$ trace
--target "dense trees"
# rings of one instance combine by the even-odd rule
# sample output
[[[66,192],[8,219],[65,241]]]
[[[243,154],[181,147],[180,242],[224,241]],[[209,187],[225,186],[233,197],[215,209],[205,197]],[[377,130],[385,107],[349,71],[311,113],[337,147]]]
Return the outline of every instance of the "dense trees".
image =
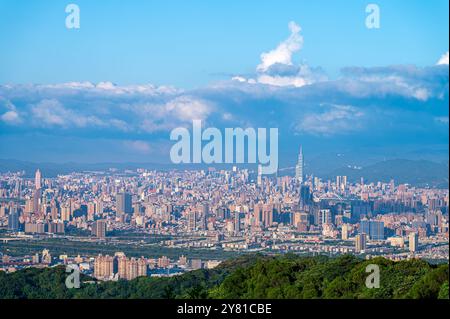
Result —
[[[46,269],[27,269],[10,274],[0,273],[0,298],[181,298],[195,299],[208,298],[329,298],[333,299],[344,298],[348,299],[365,298],[448,298],[449,268],[447,264],[436,266],[420,260],[395,262],[382,258],[364,260],[348,255],[336,258],[320,257],[300,257],[289,254],[284,256],[270,257],[261,255],[242,257],[224,262],[217,268],[210,270],[197,270],[178,276],[167,278],[142,277],[131,281],[103,282],[92,282],[91,278],[83,276],[81,289],[67,289],[64,284],[67,274],[62,267]],[[365,281],[368,275],[365,267],[370,264],[377,264],[380,269],[380,288],[366,288]]]

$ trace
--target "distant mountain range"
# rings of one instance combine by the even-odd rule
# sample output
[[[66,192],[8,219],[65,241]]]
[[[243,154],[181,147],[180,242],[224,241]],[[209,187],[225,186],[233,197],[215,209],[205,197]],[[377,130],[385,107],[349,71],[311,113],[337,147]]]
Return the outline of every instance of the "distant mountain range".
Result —
[[[406,183],[418,186],[426,186],[442,188],[448,188],[449,184],[449,161],[441,162],[441,163],[425,160],[392,159],[362,166],[343,165],[337,169],[335,165],[330,165],[330,169],[323,168],[315,170],[312,173],[316,176],[326,179],[334,180],[336,176],[341,175],[347,176],[349,181],[353,182],[358,181],[363,177],[366,182],[378,182],[376,181],[389,182],[392,178],[397,183]],[[111,168],[122,170],[128,169],[135,170],[139,168],[164,170],[173,169],[204,169],[208,167],[207,165],[183,165],[148,163],[49,163],[36,163],[24,161],[0,159],[0,173],[10,172],[25,171],[25,177],[33,177],[35,171],[39,168],[46,177],[55,177],[59,174],[67,174],[72,172],[93,171],[105,171]],[[294,168],[284,169],[283,174],[293,175]],[[224,165],[218,165],[217,168],[224,168]]]
[[[338,175],[343,175],[347,176],[349,181],[353,182],[358,181],[363,177],[366,182],[376,182],[378,181],[387,182],[394,178],[396,183],[406,183],[419,186],[429,186],[441,188],[448,188],[449,184],[449,166],[448,162],[439,163],[425,160],[418,160],[394,159],[380,162],[370,165],[362,167],[349,166],[343,167],[333,170],[328,173],[323,175],[324,178],[334,178]]]

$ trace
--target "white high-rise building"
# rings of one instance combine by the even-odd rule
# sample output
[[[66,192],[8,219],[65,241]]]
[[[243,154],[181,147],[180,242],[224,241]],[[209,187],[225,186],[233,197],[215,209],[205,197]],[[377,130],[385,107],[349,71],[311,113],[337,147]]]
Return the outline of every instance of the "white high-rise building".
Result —
[[[303,183],[304,179],[304,163],[302,147],[301,145],[300,148],[298,157],[298,161],[295,169],[296,179],[299,183]]]
[[[41,173],[39,169],[37,169],[35,175],[35,189],[41,189],[42,185],[41,184],[41,180],[42,178]]]
[[[412,252],[416,252],[418,247],[418,234],[413,232],[412,231],[409,235],[409,251]]]

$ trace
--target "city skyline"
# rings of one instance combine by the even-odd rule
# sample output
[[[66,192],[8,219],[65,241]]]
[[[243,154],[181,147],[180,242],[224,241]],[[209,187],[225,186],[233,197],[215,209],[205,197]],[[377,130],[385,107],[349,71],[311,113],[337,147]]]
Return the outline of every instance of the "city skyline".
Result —
[[[209,1],[79,0],[68,2],[45,0],[0,0],[0,92],[0,299],[168,299],[163,309],[173,313],[210,315],[271,314],[272,299],[292,299],[286,305],[298,307],[297,299],[448,299],[449,257],[449,1],[381,0],[372,3],[364,0]],[[227,299],[222,308],[210,306],[214,299]],[[204,305],[194,304],[188,299],[201,299]]]

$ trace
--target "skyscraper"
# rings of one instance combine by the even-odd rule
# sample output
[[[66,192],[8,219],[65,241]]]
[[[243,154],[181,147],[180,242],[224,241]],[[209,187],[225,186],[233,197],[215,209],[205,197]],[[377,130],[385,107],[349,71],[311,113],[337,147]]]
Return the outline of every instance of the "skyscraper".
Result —
[[[37,190],[41,189],[42,186],[41,183],[42,178],[41,173],[39,169],[37,169],[35,173],[35,189]]]
[[[132,207],[132,202],[131,195],[128,193],[118,193],[116,196],[117,214],[121,215],[122,214],[130,214],[133,212]]]
[[[19,229],[19,213],[17,208],[15,207],[13,207],[10,212],[8,218],[8,230],[13,231],[18,231]]]
[[[311,196],[310,187],[307,185],[301,185],[300,190],[300,199],[299,203],[300,205],[300,209],[305,209],[305,207],[310,205],[311,203]]]
[[[297,164],[295,169],[296,179],[299,183],[303,183],[304,179],[304,163],[302,147],[301,145],[299,151]]]

